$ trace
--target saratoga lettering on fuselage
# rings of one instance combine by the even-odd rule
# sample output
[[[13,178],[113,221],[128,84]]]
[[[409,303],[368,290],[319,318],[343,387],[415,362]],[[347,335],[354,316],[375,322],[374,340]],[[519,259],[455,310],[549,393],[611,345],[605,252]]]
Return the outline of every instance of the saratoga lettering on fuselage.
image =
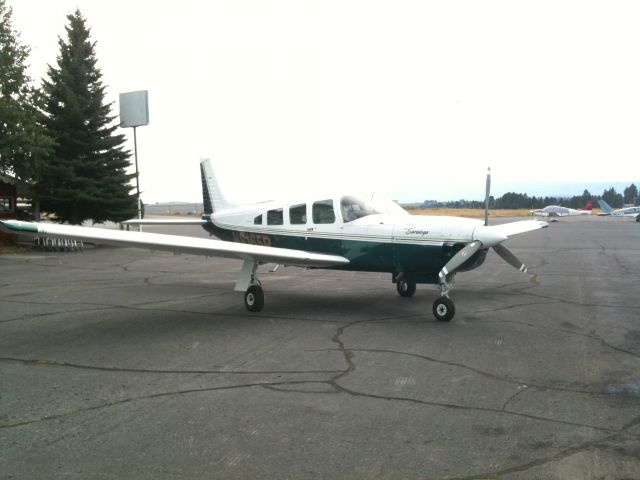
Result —
[[[429,232],[428,230],[422,230],[410,228],[407,228],[405,232],[406,235],[413,235],[426,236],[430,233]]]

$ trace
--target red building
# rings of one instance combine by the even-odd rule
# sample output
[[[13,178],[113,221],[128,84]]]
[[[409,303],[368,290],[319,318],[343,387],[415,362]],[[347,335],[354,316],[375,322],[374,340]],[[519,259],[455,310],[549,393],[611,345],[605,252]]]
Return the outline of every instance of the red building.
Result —
[[[17,192],[15,182],[13,178],[0,175],[0,219],[16,219]],[[6,242],[10,239],[10,235],[2,232],[0,232],[0,243]]]

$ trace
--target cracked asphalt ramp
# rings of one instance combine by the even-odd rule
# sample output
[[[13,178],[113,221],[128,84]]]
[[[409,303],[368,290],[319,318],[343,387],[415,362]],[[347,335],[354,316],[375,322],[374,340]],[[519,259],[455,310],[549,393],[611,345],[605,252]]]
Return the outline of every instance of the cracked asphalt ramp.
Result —
[[[451,324],[435,322],[430,309],[438,290],[422,285],[413,299],[400,298],[387,275],[260,268],[267,301],[260,315],[245,312],[241,293],[232,292],[240,262],[115,248],[91,248],[82,253],[40,253],[0,256],[0,478],[163,478],[252,479],[256,478],[445,479],[640,479],[640,229],[636,222],[595,217],[560,220],[543,230],[509,240],[509,246],[530,268],[531,276],[518,273],[490,252],[481,269],[459,275],[452,293],[458,312]]]

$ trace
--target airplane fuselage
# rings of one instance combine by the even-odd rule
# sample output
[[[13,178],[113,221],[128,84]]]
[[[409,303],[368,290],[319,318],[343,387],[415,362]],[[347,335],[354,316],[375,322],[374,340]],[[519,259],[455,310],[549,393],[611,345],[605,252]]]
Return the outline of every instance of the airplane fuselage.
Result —
[[[617,209],[619,210],[615,210],[609,215],[614,216],[618,216],[637,217],[640,213],[640,207],[626,207],[628,208]]]
[[[276,202],[271,202],[227,210],[206,216],[205,229],[222,240],[330,254],[343,256],[349,260],[348,264],[331,268],[356,271],[387,272],[395,276],[401,273],[404,279],[417,283],[438,283],[438,273],[449,260],[462,248],[473,241],[475,228],[483,225],[483,221],[454,217],[434,217],[410,215],[404,212],[387,213],[367,206],[365,202],[355,196],[338,196],[324,199],[284,204]],[[468,270],[480,266],[484,260],[487,250],[483,248],[469,259],[460,270]]]

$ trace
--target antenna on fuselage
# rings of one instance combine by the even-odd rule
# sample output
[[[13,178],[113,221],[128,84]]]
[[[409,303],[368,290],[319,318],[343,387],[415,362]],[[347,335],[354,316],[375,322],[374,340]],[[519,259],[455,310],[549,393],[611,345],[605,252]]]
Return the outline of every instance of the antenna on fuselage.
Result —
[[[485,217],[484,226],[488,226],[489,209],[490,189],[491,180],[490,173],[490,167],[488,167],[486,181],[485,203],[484,204],[484,219]]]

